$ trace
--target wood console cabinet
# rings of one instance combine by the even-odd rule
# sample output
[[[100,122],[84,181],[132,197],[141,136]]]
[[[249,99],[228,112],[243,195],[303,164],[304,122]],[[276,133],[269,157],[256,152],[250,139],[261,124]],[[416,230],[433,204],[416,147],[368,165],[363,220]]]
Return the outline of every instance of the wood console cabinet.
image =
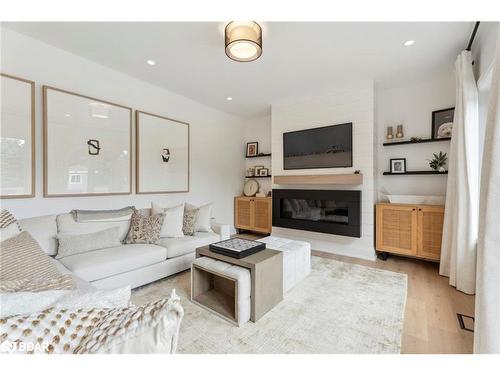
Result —
[[[271,233],[272,223],[272,197],[235,197],[234,204],[234,224],[237,229],[246,230],[261,233]]]
[[[444,206],[398,204],[381,203],[376,205],[376,250],[384,252],[438,261],[440,258],[441,244],[444,216]]]

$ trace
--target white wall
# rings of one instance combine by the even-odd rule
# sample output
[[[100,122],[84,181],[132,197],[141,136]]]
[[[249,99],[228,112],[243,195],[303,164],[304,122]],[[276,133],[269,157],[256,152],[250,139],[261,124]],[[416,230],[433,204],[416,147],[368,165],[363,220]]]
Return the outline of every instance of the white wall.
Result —
[[[271,153],[271,114],[268,115],[244,120],[245,132],[245,142],[258,142],[259,153]],[[271,157],[260,157],[258,158],[252,158],[246,159],[245,170],[255,166],[264,166],[264,168],[268,168],[271,173],[272,169]],[[267,194],[272,188],[271,178],[258,178],[257,180],[263,192]],[[243,171],[243,176],[245,175],[245,171]]]
[[[405,138],[416,137],[431,138],[431,131],[432,111],[453,107],[455,102],[455,82],[453,66],[450,66],[448,70],[419,83],[386,89],[377,89],[375,97],[376,109],[377,136],[378,140],[376,149],[377,165],[377,188],[380,194],[378,198],[384,200],[383,193],[400,194],[431,195],[445,195],[447,175],[427,175],[414,176],[410,175],[398,176],[383,176],[383,171],[389,171],[389,162],[391,158],[406,158],[407,170],[430,170],[427,159],[431,159],[434,153],[441,151],[449,153],[450,141],[394,146],[381,146],[385,140],[387,126],[393,126],[394,133],[398,124],[403,124]]]
[[[338,87],[325,91],[301,97],[284,99],[272,104],[272,153],[273,175],[352,173],[359,168],[363,176],[363,184],[359,186],[328,186],[274,185],[274,188],[358,190],[362,190],[362,238],[356,238],[273,227],[273,234],[310,241],[313,249],[369,259],[374,259],[374,162],[373,158],[374,150],[374,88],[372,80]],[[347,122],[353,122],[353,168],[347,168],[300,170],[283,170],[283,155],[282,134],[289,131],[312,128],[322,126],[337,124]]]
[[[75,208],[96,209],[116,208],[127,205],[136,205],[136,207],[149,207],[152,199],[166,206],[186,201],[196,204],[214,201],[214,216],[220,221],[233,224],[233,197],[241,193],[243,181],[242,174],[244,170],[244,131],[242,121],[238,118],[219,111],[140,80],[54,47],[19,34],[8,29],[1,28],[1,71],[10,74],[32,80],[36,82],[36,197],[29,199],[10,199],[1,201],[2,208],[10,209],[16,217],[20,218],[68,211]],[[146,195],[64,198],[42,198],[42,107],[41,88],[44,84],[128,106],[137,109],[189,122],[191,127],[190,153],[191,157],[191,189],[190,193]],[[161,69],[161,65],[154,68]],[[151,68],[145,65],[145,69]]]

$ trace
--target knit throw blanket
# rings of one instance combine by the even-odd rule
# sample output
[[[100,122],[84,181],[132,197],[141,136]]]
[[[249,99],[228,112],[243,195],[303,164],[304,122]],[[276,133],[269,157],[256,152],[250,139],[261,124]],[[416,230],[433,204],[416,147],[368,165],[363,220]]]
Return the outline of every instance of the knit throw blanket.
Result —
[[[105,309],[83,309],[73,310],[50,308],[41,312],[25,316],[13,316],[0,319],[0,353],[24,353],[31,354],[38,353],[57,354],[70,353],[77,354],[106,352],[120,344],[125,344],[129,340],[137,340],[140,335],[152,332],[161,320],[168,318],[178,323],[171,326],[173,331],[178,331],[183,312],[179,297],[173,291],[171,296],[139,307],[135,306],[125,308]],[[175,352],[176,337],[178,332],[163,332],[175,338],[171,350]]]

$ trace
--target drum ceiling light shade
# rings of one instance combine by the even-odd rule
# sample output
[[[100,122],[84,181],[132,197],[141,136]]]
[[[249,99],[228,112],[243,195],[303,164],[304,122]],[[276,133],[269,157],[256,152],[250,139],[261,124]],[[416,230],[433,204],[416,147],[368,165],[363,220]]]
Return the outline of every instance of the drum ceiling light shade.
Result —
[[[225,32],[225,50],[226,54],[230,59],[241,62],[246,62],[253,61],[260,57],[262,53],[262,30],[259,24],[253,21],[245,22],[233,21],[226,25]]]

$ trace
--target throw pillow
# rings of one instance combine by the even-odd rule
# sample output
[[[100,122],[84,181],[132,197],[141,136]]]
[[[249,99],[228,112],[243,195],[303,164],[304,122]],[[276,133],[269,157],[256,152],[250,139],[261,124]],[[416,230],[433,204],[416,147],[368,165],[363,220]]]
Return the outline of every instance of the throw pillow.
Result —
[[[120,246],[119,229],[117,226],[112,228],[106,229],[94,233],[82,234],[59,234],[57,237],[59,242],[58,253],[55,259],[60,259],[69,256],[105,248]]]
[[[20,233],[20,228],[17,221],[13,215],[7,210],[1,210],[0,215],[0,241],[3,241],[16,235]]]
[[[129,220],[132,214],[135,210],[135,206],[130,206],[119,209],[111,210],[85,210],[75,209],[71,211],[72,216],[73,214],[75,222],[85,222],[118,221]]]
[[[184,204],[181,204],[173,207],[167,208],[163,208],[159,205],[153,202],[152,203],[152,213],[153,215],[161,213],[165,213],[165,219],[161,231],[161,237],[184,237],[183,230]]]
[[[214,232],[211,228],[212,203],[210,203],[197,207],[186,202],[185,207],[188,209],[199,208],[199,210],[196,221],[195,226],[195,232]]]
[[[183,224],[183,231],[184,235],[190,236],[194,236],[195,232],[195,225],[199,210],[198,208],[192,208],[192,209],[185,207],[184,211]]]
[[[52,290],[66,290],[75,288],[75,284],[71,275],[63,275],[59,277],[50,279],[28,279],[28,278],[12,280],[4,280],[0,281],[0,292],[3,293],[26,292],[38,292]]]
[[[57,269],[54,261],[48,256],[44,252],[38,244],[27,231],[23,231],[17,235],[0,243],[0,280],[37,279],[53,279],[63,275]]]
[[[165,213],[155,214],[149,216],[143,215],[136,211],[132,214],[129,232],[125,240],[125,243],[130,244],[136,244],[140,243],[145,244],[155,244],[159,239],[165,217]]]

